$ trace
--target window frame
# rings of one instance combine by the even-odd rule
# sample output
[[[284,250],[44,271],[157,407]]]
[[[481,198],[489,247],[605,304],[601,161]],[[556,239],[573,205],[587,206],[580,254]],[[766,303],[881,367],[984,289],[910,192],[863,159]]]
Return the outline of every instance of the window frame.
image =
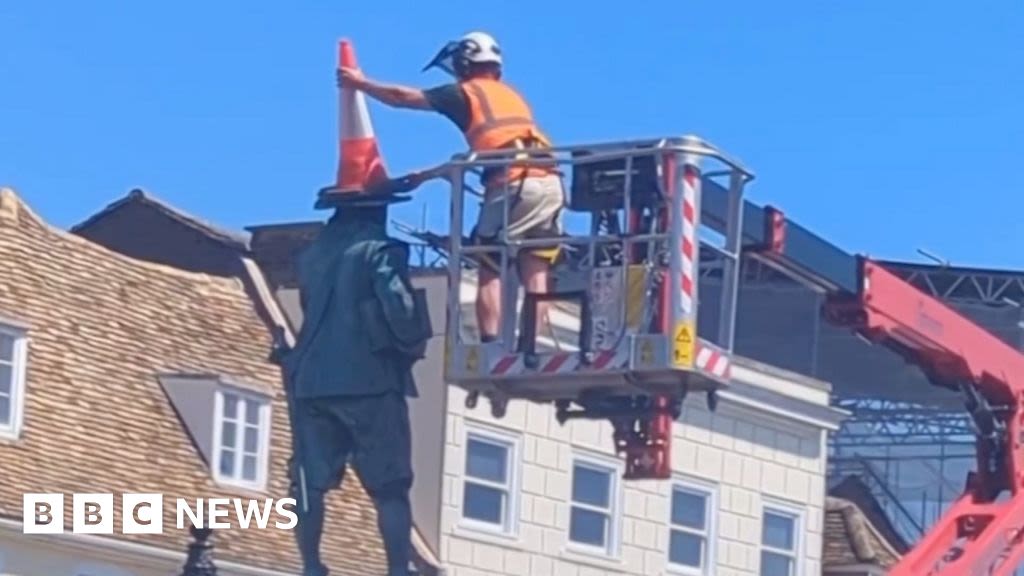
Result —
[[[272,420],[271,415],[271,403],[268,398],[248,391],[234,388],[218,388],[215,393],[214,412],[213,452],[210,464],[214,480],[219,484],[261,491],[267,487],[269,454]],[[244,450],[238,450],[238,446],[244,447],[246,422],[243,417],[236,421],[236,445],[233,449],[236,453],[237,475],[223,475],[220,469],[220,459],[224,448],[222,438],[225,417],[223,413],[226,396],[236,396],[241,403],[250,401],[256,404],[258,412],[258,425],[256,476],[256,480],[247,480],[242,477]]]
[[[805,509],[800,506],[766,498],[763,498],[760,522],[761,532],[758,543],[758,567],[760,573],[761,567],[761,557],[765,551],[778,555],[790,557],[793,562],[793,569],[788,576],[803,576],[802,559],[804,544]],[[766,518],[769,514],[780,517],[790,518],[793,522],[793,550],[780,549],[765,545],[763,541],[763,531]]]
[[[619,560],[621,553],[621,541],[622,503],[624,487],[621,478],[623,472],[621,463],[617,460],[602,455],[600,456],[575,450],[572,456],[569,473],[569,496],[566,509],[568,516],[566,523],[566,545],[569,550],[606,559]],[[609,501],[607,511],[586,503],[579,503],[573,498],[572,490],[577,466],[608,474],[609,480]],[[573,540],[571,531],[572,521],[572,510],[577,507],[589,511],[607,515],[608,521],[607,541],[603,547],[580,542]]]
[[[520,514],[522,465],[520,460],[522,439],[521,435],[502,430],[493,429],[467,420],[463,426],[463,457],[462,466],[458,473],[461,483],[461,497],[457,504],[459,527],[487,534],[510,538],[518,538]],[[506,480],[505,485],[488,480],[469,476],[468,471],[471,441],[498,446],[506,450]],[[505,502],[501,524],[496,524],[466,516],[465,508],[466,488],[469,483],[504,491]]]
[[[10,396],[10,422],[6,424],[0,424],[0,439],[19,440],[23,428],[24,420],[24,409],[27,384],[28,340],[27,330],[18,326],[0,322],[0,334],[13,338],[13,344],[11,364],[11,372],[12,376]]]
[[[715,574],[717,546],[718,516],[718,495],[719,487],[713,483],[688,477],[676,476],[671,483],[669,498],[667,519],[668,539],[666,543],[666,557],[667,569],[669,573],[684,576],[711,576]],[[698,532],[690,528],[677,525],[672,522],[672,515],[673,499],[677,491],[700,495],[705,497],[705,527],[703,533]],[[703,560],[705,565],[699,568],[673,563],[671,559],[671,537],[673,530],[702,536],[705,540]]]

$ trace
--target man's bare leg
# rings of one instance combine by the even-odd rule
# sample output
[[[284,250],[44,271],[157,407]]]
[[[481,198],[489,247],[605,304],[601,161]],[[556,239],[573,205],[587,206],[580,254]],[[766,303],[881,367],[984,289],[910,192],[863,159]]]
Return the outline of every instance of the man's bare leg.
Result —
[[[476,306],[477,318],[482,341],[486,342],[498,337],[502,308],[502,288],[499,275],[482,266],[479,273]],[[548,292],[550,279],[550,265],[548,260],[526,253],[520,255],[522,279],[526,293],[543,294]],[[537,302],[537,334],[542,334],[548,323],[548,302]]]
[[[550,273],[550,264],[548,260],[526,253],[521,253],[521,270],[524,288],[526,293],[537,294],[544,294],[549,291]],[[548,326],[549,320],[548,315],[549,303],[541,300],[537,305],[537,319],[536,334],[543,334]]]
[[[486,343],[497,338],[500,324],[502,289],[501,291],[500,275],[481,265],[479,270],[477,299],[476,300],[476,311],[481,340]]]

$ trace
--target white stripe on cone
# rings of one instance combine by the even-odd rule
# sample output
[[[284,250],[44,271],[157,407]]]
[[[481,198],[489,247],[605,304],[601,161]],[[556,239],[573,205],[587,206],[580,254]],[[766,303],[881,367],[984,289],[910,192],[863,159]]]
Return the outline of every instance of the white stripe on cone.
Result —
[[[374,137],[374,132],[368,109],[365,95],[361,91],[342,88],[340,93],[339,104],[341,111],[341,116],[339,130],[342,139],[361,139]]]

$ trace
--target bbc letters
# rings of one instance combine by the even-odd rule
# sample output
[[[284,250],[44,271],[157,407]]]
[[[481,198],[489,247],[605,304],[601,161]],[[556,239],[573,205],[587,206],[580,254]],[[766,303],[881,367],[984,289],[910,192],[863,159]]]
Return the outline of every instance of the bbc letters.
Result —
[[[294,511],[295,499],[257,499],[225,498],[167,499],[161,494],[123,494],[117,499],[114,494],[71,494],[72,532],[82,534],[113,534],[116,516],[121,518],[121,532],[125,534],[161,534],[164,530],[164,515],[165,503],[175,506],[176,529],[181,530],[191,527],[217,529],[266,529],[270,527],[286,530],[293,529],[299,519]],[[28,534],[59,534],[65,532],[65,494],[30,493],[23,496],[23,533]]]

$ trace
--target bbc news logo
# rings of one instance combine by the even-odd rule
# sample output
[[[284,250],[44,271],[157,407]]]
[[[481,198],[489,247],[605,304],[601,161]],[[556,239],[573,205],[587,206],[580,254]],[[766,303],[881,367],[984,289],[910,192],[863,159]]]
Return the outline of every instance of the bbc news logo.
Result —
[[[189,527],[220,529],[235,528],[227,520],[233,516],[239,528],[267,529],[271,525],[277,529],[290,530],[297,526],[298,518],[294,510],[296,499],[197,498],[193,501],[178,497],[174,502],[177,530],[183,530]],[[120,511],[122,534],[162,534],[164,529],[164,497],[160,494],[126,494],[120,498]],[[72,532],[84,534],[112,534],[114,530],[114,519],[118,513],[115,504],[114,494],[72,494]],[[29,493],[23,495],[23,534],[64,534],[65,494]]]

